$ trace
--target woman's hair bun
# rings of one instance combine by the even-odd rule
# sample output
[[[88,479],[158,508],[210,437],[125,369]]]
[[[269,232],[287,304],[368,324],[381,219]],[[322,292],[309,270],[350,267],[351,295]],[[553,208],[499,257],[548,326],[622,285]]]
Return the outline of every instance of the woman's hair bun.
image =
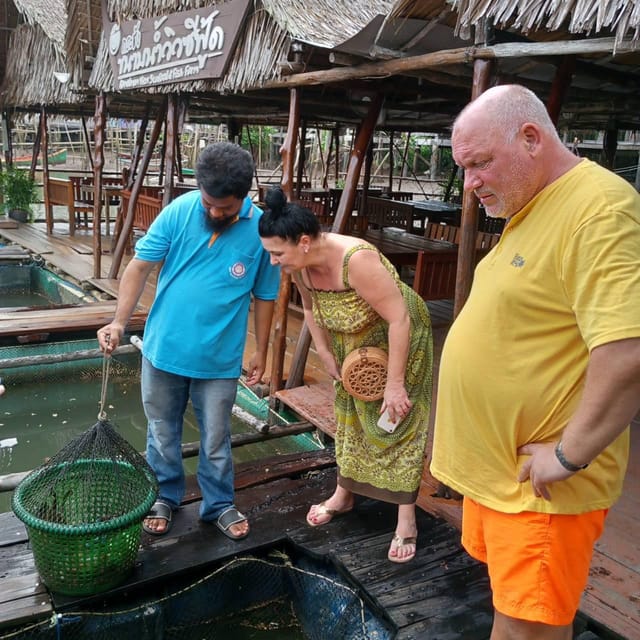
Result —
[[[287,202],[285,195],[281,187],[273,187],[266,192],[265,199],[266,208],[267,208],[276,214],[281,214]]]

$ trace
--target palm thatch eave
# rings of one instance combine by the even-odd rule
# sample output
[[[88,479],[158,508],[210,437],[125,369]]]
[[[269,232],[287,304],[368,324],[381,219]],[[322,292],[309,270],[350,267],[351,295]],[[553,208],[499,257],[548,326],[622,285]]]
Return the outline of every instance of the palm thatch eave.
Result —
[[[456,16],[456,33],[468,33],[469,29],[480,25],[484,21],[490,20],[496,28],[507,29],[532,37],[539,32],[556,32],[561,39],[567,33],[588,36],[613,34],[616,45],[627,40],[637,44],[640,39],[640,0],[434,0],[397,0],[388,16],[388,20],[412,18],[432,20],[446,12],[453,12]]]
[[[78,104],[82,98],[71,91],[70,84],[64,81],[66,67],[64,54],[56,44],[46,36],[40,25],[23,24],[17,27],[11,35],[7,57],[6,75],[0,93],[0,102],[4,107],[11,106],[15,107],[32,108],[44,105],[69,104]]]
[[[13,0],[17,9],[19,10],[28,24],[40,26],[47,38],[51,40],[55,47],[62,51],[64,47],[64,43],[67,23],[67,13],[64,0]]]

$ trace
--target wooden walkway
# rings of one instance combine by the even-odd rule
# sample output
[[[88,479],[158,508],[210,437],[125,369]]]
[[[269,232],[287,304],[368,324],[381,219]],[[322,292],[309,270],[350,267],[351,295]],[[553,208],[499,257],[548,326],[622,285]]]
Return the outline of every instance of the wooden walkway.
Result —
[[[622,498],[611,510],[603,536],[598,543],[590,574],[590,580],[581,604],[581,624],[601,634],[603,638],[625,638],[629,640],[640,640],[640,542],[638,534],[640,518],[640,420],[636,420],[632,433],[632,453]],[[92,268],[91,256],[71,248],[77,243],[90,245],[91,237],[78,231],[71,247],[65,234],[54,230],[54,236],[47,237],[41,225],[20,225],[19,229],[9,230],[0,228],[0,236],[13,241],[43,256],[49,263],[65,270],[65,259],[74,252],[72,277],[83,283],[91,280]],[[331,384],[313,348],[310,352],[304,379],[306,387],[286,392],[298,398],[286,401],[298,409],[303,417],[330,434],[333,427]],[[437,483],[428,472],[428,455],[418,503],[423,511],[443,519],[453,527],[451,534],[457,541],[461,514],[459,501],[436,496]],[[437,305],[431,309],[434,322],[435,380],[437,375],[441,350],[448,326],[447,315],[450,311],[450,303]],[[285,378],[301,327],[299,314],[289,314],[285,360]],[[117,281],[97,281],[104,291],[117,292]],[[245,354],[253,353],[254,338],[251,319]],[[152,299],[154,288],[152,283],[145,295],[145,304]],[[318,501],[319,495],[314,495],[308,502]],[[437,395],[437,387],[434,392],[434,402]],[[306,511],[307,502],[301,509]],[[331,527],[338,526],[337,520]]]
[[[251,520],[251,534],[240,542],[229,541],[215,527],[198,521],[198,501],[185,504],[176,512],[171,533],[161,538],[144,535],[137,563],[130,578],[108,594],[110,602],[117,602],[120,594],[130,603],[139,594],[153,597],[177,579],[193,574],[194,580],[205,570],[212,570],[235,556],[255,554],[271,548],[294,548],[297,552],[332,563],[365,601],[390,621],[394,637],[407,640],[414,638],[484,639],[489,637],[491,622],[490,592],[485,568],[471,559],[461,548],[455,529],[443,520],[422,512],[418,516],[419,535],[417,557],[412,563],[401,565],[388,562],[386,556],[395,525],[395,507],[368,499],[357,500],[353,511],[323,527],[311,528],[304,522],[308,505],[330,492],[335,483],[335,467],[329,467],[300,475],[260,480],[251,487],[237,490],[236,504]],[[39,583],[24,531],[12,514],[4,514],[0,519],[0,575],[4,576],[0,612],[0,624],[15,624],[17,616],[49,618],[52,612],[81,611],[103,599],[107,594],[92,598],[67,597],[54,594],[52,599]],[[240,469],[240,477],[248,471]]]

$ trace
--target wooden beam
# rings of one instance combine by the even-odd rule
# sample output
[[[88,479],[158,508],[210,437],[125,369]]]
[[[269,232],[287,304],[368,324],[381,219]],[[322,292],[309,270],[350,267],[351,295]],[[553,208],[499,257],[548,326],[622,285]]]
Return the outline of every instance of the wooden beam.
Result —
[[[127,210],[116,242],[110,271],[108,277],[111,278],[117,278],[125,250],[129,242],[129,237],[133,229],[133,225],[135,216],[135,208],[151,158],[155,146],[160,134],[167,109],[167,100],[165,99],[158,112],[153,130],[145,152],[142,159],[142,163],[139,171],[136,176],[132,190]]]
[[[614,38],[597,38],[582,40],[570,40],[536,43],[512,42],[483,47],[465,47],[374,63],[366,63],[361,65],[296,74],[277,80],[265,83],[263,89],[282,87],[307,86],[351,81],[355,79],[371,79],[396,74],[402,74],[426,68],[458,64],[470,64],[476,59],[494,59],[536,56],[549,56],[582,55],[600,53],[618,53],[634,50],[633,42],[627,40],[617,43]]]
[[[275,308],[274,329],[272,348],[272,365],[270,377],[270,393],[273,399],[269,402],[275,405],[275,392],[282,388],[283,382],[284,361],[286,350],[286,342],[288,311],[288,305],[290,297],[291,283],[290,275],[281,270],[279,293]],[[282,188],[288,200],[293,199],[293,176],[295,152],[300,122],[300,90],[293,88],[290,92],[289,119],[285,139],[280,151],[283,169],[282,176]],[[301,365],[303,371],[306,363],[306,352],[301,358]],[[294,357],[293,368],[297,364]]]
[[[102,246],[101,241],[102,237],[101,232],[101,215],[103,195],[102,183],[103,183],[102,177],[104,165],[104,149],[106,114],[106,102],[104,92],[101,91],[95,98],[95,107],[94,130],[95,151],[92,158],[93,163],[94,181],[93,241],[93,249],[94,263],[93,278],[101,278],[101,262]],[[105,208],[108,204],[105,200]]]

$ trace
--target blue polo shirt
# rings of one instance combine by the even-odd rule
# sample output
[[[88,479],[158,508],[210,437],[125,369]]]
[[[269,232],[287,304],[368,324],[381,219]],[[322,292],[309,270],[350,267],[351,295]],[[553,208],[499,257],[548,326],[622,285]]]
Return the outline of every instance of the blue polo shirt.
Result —
[[[187,377],[215,379],[240,377],[251,296],[264,300],[276,300],[279,286],[279,268],[271,266],[269,255],[262,247],[258,231],[258,221],[263,212],[247,197],[243,203],[237,222],[228,227],[211,244],[212,232],[206,225],[206,212],[201,203],[200,192],[196,190],[178,197],[162,210],[145,235],[136,243],[135,251],[137,259],[154,262],[163,261],[158,278],[156,296],[150,311],[144,333],[143,355],[158,369]]]

